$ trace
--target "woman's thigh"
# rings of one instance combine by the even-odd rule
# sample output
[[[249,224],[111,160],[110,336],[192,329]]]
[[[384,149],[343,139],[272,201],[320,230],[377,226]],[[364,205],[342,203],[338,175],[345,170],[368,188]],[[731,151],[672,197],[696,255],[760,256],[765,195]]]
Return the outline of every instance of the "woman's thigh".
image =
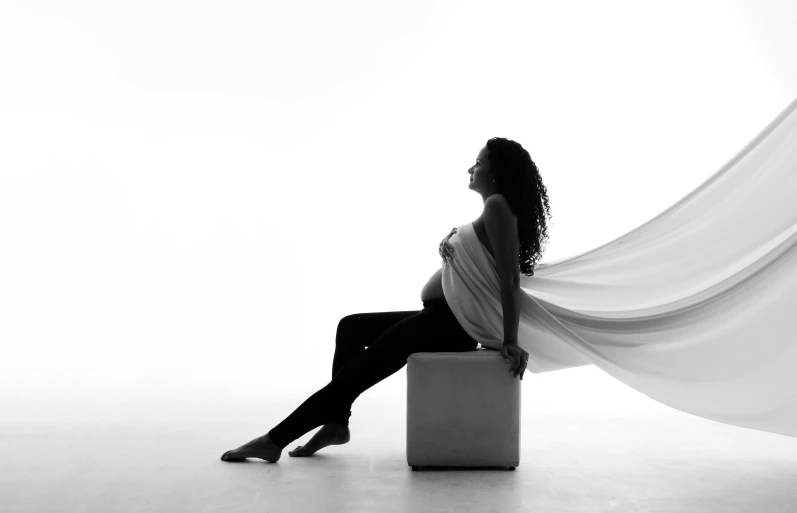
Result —
[[[336,336],[336,346],[333,359],[332,372],[333,379],[346,363],[360,355],[380,337],[387,330],[401,321],[419,313],[420,310],[407,311],[373,312],[352,314],[342,318],[338,325]]]
[[[336,345],[352,346],[358,349],[364,349],[371,344],[388,329],[397,323],[413,315],[420,313],[420,310],[407,311],[373,312],[351,314],[341,319],[339,323],[336,338]]]
[[[413,349],[410,353],[424,351],[434,352],[468,350],[475,350],[478,343],[463,329],[449,308],[445,299],[441,298],[425,302],[422,310],[410,311],[380,312],[352,314],[342,319],[338,328],[338,337],[344,346],[355,347],[359,353],[373,344],[399,346],[404,349]]]
[[[415,318],[417,319],[413,328],[413,334],[407,337],[410,343],[412,350],[410,354],[416,352],[452,352],[476,350],[478,343],[461,326],[444,299],[436,299],[424,304],[424,308]]]
[[[446,305],[438,303],[425,306],[423,310],[405,318],[391,326],[374,341],[366,350],[352,358],[333,377],[332,386],[341,392],[349,401],[353,401],[360,393],[404,367],[410,355],[417,352],[459,352],[476,350],[477,342],[464,331]]]

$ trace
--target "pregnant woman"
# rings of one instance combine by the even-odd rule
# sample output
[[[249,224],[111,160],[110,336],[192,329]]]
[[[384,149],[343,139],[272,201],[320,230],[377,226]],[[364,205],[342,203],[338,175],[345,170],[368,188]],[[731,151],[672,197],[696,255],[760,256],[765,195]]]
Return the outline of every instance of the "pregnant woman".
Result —
[[[223,462],[241,461],[246,458],[259,458],[272,462],[278,461],[285,447],[314,428],[322,426],[307,444],[288,452],[293,457],[310,456],[323,447],[347,443],[350,439],[349,422],[351,405],[361,393],[404,367],[410,355],[417,352],[459,352],[476,350],[478,343],[462,326],[450,309],[442,286],[443,268],[455,264],[452,244],[448,240],[458,232],[456,228],[438,245],[443,267],[432,276],[421,291],[422,310],[351,314],[343,318],[338,327],[330,382],[310,397],[286,418],[267,433],[221,456]],[[523,293],[519,286],[519,272],[533,276],[534,265],[541,254],[541,245],[547,237],[546,215],[549,211],[547,192],[534,162],[520,144],[503,138],[491,138],[481,150],[468,172],[471,176],[469,188],[479,193],[484,201],[483,213],[471,224],[481,244],[493,260],[500,282],[504,326],[502,354],[512,375],[522,380],[529,354],[517,345],[519,313],[518,295]]]

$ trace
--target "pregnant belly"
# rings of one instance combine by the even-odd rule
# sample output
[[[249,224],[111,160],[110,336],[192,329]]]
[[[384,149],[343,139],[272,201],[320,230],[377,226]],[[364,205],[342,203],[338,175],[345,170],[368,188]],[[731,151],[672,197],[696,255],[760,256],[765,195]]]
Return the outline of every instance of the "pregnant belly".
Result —
[[[421,293],[421,301],[424,302],[439,298],[444,299],[445,298],[442,286],[442,268],[436,271],[424,286]]]

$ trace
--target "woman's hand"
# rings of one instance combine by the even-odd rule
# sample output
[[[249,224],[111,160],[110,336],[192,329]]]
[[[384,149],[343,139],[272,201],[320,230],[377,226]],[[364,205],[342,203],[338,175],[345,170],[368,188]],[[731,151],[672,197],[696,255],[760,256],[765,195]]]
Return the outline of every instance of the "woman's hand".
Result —
[[[505,344],[501,350],[501,355],[510,365],[510,374],[523,380],[523,374],[526,369],[528,358],[528,353],[516,344]]]
[[[447,237],[442,240],[439,246],[439,253],[441,257],[445,260],[452,257],[453,253],[453,248],[448,241],[453,234],[457,232],[457,228],[455,226],[452,230]]]

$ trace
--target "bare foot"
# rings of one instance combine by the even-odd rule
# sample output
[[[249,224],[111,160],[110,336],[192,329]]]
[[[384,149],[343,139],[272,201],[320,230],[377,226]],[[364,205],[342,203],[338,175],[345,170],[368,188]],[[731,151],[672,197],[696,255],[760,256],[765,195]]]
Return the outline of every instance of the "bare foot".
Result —
[[[282,450],[272,442],[268,434],[254,439],[236,449],[225,452],[220,459],[227,462],[236,461],[242,461],[246,458],[257,457],[274,463],[280,459]]]
[[[350,432],[349,427],[341,424],[325,424],[311,439],[306,445],[298,447],[288,453],[292,457],[304,457],[311,456],[320,449],[329,445],[341,445],[350,441]]]

